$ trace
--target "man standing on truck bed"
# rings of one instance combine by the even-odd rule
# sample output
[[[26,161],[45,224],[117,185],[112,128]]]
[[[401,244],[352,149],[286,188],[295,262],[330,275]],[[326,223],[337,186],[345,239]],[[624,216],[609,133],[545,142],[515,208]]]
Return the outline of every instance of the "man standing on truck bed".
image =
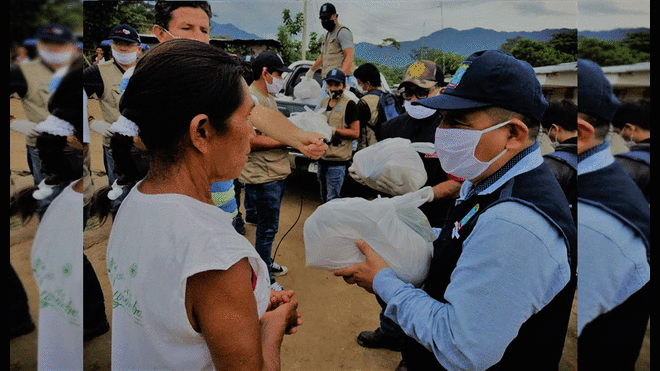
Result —
[[[347,85],[357,89],[357,81],[353,74],[356,68],[354,61],[354,48],[352,31],[338,22],[338,15],[333,4],[329,3],[324,3],[320,9],[320,18],[322,27],[328,31],[323,42],[321,52],[314,64],[307,72],[307,77],[312,77],[314,72],[322,67],[322,75],[324,78],[331,69],[340,69],[346,76]],[[327,93],[325,83],[322,88],[322,93]]]

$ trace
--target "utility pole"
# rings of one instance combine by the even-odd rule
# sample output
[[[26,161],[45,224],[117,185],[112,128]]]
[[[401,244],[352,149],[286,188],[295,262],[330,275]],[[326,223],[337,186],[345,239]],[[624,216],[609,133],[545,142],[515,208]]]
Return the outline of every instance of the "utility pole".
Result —
[[[308,46],[308,37],[307,20],[308,4],[308,0],[303,0],[303,13],[304,17],[303,28],[303,32],[302,53],[302,60],[306,60],[306,53]]]

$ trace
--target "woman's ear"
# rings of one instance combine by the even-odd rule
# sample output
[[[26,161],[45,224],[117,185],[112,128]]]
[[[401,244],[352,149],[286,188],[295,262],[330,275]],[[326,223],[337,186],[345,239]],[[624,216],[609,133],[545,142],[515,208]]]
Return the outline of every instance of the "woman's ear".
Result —
[[[210,123],[207,115],[203,114],[199,114],[192,119],[190,125],[189,129],[189,133],[193,146],[198,149],[202,153],[208,153],[208,146],[210,127]]]

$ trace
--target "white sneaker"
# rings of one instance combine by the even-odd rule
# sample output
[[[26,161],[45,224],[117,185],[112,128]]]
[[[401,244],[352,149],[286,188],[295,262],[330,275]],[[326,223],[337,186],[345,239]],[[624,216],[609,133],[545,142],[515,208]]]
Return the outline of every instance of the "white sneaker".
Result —
[[[283,266],[278,265],[277,263],[273,262],[271,268],[270,267],[270,272],[272,276],[281,276],[285,275],[288,271],[288,268]]]
[[[270,289],[274,291],[282,291],[283,289],[282,285],[276,281],[274,279],[270,285]]]

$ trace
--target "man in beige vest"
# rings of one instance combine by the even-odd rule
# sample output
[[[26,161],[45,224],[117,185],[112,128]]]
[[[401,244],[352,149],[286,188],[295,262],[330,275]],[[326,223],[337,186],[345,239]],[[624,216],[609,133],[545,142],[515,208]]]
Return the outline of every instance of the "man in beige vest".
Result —
[[[103,120],[108,124],[114,123],[120,117],[119,106],[121,81],[125,71],[137,64],[137,54],[141,51],[140,39],[136,30],[129,25],[120,24],[113,27],[108,37],[111,43],[112,59],[106,63],[92,65],[84,70],[84,89],[90,98],[97,98],[100,106]],[[103,138],[104,163],[108,179],[108,184],[112,185],[117,177],[114,171],[114,162],[110,145],[110,139],[112,135],[107,129],[102,132]]]
[[[320,9],[320,17],[322,27],[328,31],[322,45],[322,51],[311,68],[307,71],[307,76],[311,77],[315,71],[321,68],[322,75],[324,78],[331,69],[340,69],[347,76],[346,80],[346,84],[351,87],[358,88],[356,78],[352,75],[356,68],[354,61],[354,48],[352,31],[338,22],[338,15],[333,4],[329,3],[324,3]],[[322,87],[322,93],[325,94],[325,83]]]
[[[318,162],[318,179],[320,184],[322,201],[326,202],[339,197],[347,169],[352,158],[353,150],[352,141],[359,138],[360,126],[358,115],[357,104],[344,94],[346,77],[340,69],[331,69],[325,78],[324,82],[327,86],[329,96],[320,103],[321,108],[328,119],[328,123],[333,133],[332,140],[328,148]]]
[[[271,277],[271,289],[280,289],[279,285],[273,277],[286,274],[287,268],[279,265],[272,260],[271,253],[273,242],[279,226],[279,217],[282,198],[284,194],[286,178],[291,172],[286,145],[261,133],[256,129],[257,134],[251,141],[251,151],[248,155],[248,162],[244,167],[239,179],[245,186],[245,192],[250,201],[256,207],[257,222],[255,248],[269,268]],[[289,68],[285,67],[280,57],[272,51],[264,51],[253,60],[252,65],[254,79],[249,88],[252,96],[260,105],[277,111],[277,105],[273,96],[283,88],[282,72],[292,72]]]
[[[76,49],[72,32],[67,27],[57,24],[47,24],[38,28],[35,35],[39,57],[26,63],[10,65],[10,96],[18,97],[21,101],[25,115],[26,120],[18,120],[10,113],[10,126],[15,130],[26,134],[27,162],[34,179],[34,186],[38,185],[43,179],[38,151],[36,147],[36,141],[37,133],[33,130],[39,122],[44,121],[49,114],[47,105],[51,92],[55,89],[51,85],[51,80],[56,71],[68,66]]]

